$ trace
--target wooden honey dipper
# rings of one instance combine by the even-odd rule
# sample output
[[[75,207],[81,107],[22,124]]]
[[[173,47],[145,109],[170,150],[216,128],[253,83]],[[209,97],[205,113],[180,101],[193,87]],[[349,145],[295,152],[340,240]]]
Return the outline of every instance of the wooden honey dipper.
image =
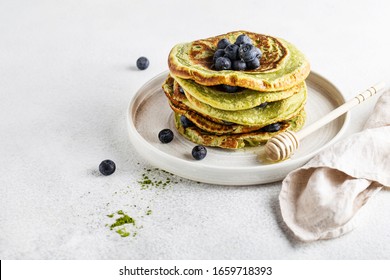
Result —
[[[288,130],[279,134],[276,136],[268,140],[265,146],[265,153],[268,160],[273,161],[281,161],[287,159],[292,156],[299,146],[299,141],[312,133],[335,119],[382,90],[386,86],[383,82],[375,85],[369,88],[365,91],[359,94],[345,103],[341,105],[323,117],[301,130],[296,133]]]

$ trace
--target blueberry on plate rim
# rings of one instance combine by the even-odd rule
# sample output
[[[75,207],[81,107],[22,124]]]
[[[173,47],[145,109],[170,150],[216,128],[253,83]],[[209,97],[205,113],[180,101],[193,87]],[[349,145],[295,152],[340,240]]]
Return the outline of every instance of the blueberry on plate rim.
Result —
[[[106,176],[110,175],[114,173],[116,169],[116,165],[115,164],[112,160],[106,159],[101,162],[99,166],[99,170],[101,174]]]
[[[202,145],[196,145],[192,150],[192,154],[193,158],[197,160],[201,160],[206,157],[207,153],[207,148]]]
[[[168,129],[164,129],[159,132],[158,137],[160,141],[160,142],[165,143],[163,144],[169,143],[173,140],[174,136],[174,135],[171,129],[166,128]]]

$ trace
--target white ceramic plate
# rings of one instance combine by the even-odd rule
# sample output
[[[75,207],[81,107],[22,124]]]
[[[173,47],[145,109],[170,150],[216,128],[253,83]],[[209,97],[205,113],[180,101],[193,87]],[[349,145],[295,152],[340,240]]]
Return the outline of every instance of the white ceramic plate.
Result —
[[[192,158],[191,152],[195,144],[182,137],[175,129],[173,121],[173,114],[166,97],[162,90],[161,86],[169,72],[164,72],[154,78],[144,85],[135,95],[129,105],[127,116],[130,140],[138,152],[152,165],[182,177],[201,182],[224,185],[248,185],[268,183],[281,180],[291,171],[301,166],[321,150],[336,141],[344,131],[349,118],[349,113],[345,114],[301,141],[301,146],[291,159],[282,162],[271,164],[262,162],[259,156],[262,148],[258,147],[239,150],[227,150],[208,147],[208,154],[203,160],[197,161]],[[327,80],[312,71],[306,81],[308,89],[308,99],[305,107],[307,114],[306,125],[310,124],[345,102],[344,98],[339,90]],[[170,128],[175,134],[173,141],[167,144],[162,144],[158,138],[158,133],[165,128]]]

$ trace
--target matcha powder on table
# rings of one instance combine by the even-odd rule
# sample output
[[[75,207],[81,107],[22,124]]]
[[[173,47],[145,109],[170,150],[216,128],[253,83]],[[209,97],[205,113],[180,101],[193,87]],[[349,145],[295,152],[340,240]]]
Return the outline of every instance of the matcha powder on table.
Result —
[[[138,181],[139,185],[140,185],[142,190],[149,189],[153,187],[155,188],[164,189],[170,186],[171,186],[173,174],[163,170],[156,168],[152,169],[144,169],[146,172],[142,174],[142,179]],[[163,174],[165,178],[161,178],[162,176]],[[173,182],[176,184],[179,182]],[[158,177],[160,178],[155,178]]]
[[[110,230],[116,229],[116,231],[120,236],[125,237],[129,236],[130,234],[130,232],[126,229],[125,225],[130,224],[134,226],[135,226],[135,220],[131,217],[126,214],[121,210],[120,210],[116,213],[122,217],[117,218],[114,223],[110,225]],[[111,214],[106,216],[110,217],[108,218],[113,218],[115,214]],[[136,234],[136,232],[134,232],[134,237]]]
[[[141,190],[164,190],[168,188],[172,187],[172,184],[177,184],[179,180],[182,181],[182,179],[175,180],[175,175],[166,171],[156,168],[144,168],[144,172],[142,173],[141,178],[137,182]],[[112,224],[108,224],[105,226],[109,226],[110,230],[114,230],[122,237],[126,237],[131,236],[135,237],[137,233],[135,229],[143,227],[137,227],[136,224],[135,219],[126,214],[125,214],[123,210],[120,210],[111,214],[107,215],[107,217],[112,218],[116,218]],[[145,212],[146,216],[150,216],[152,214],[152,210],[148,206]],[[122,193],[123,194],[127,194],[127,191]],[[143,200],[142,196],[139,200]],[[114,217],[119,215],[119,217]],[[117,192],[114,193],[117,195]],[[158,195],[158,192],[155,194]],[[132,227],[134,230],[131,230]],[[130,230],[132,233],[131,235]]]

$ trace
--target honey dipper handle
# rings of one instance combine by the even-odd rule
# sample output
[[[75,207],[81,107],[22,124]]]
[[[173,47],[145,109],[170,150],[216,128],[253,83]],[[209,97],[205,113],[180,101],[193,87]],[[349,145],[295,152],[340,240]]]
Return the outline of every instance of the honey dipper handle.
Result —
[[[384,83],[380,83],[376,85],[371,87],[362,93],[356,96],[352,99],[340,106],[323,117],[300,131],[296,133],[288,130],[277,135],[268,140],[265,146],[265,153],[267,158],[271,161],[279,161],[284,160],[290,157],[297,150],[299,146],[300,140],[343,114],[348,111],[352,108],[361,103],[378,92],[384,88]]]
[[[381,82],[369,88],[363,92],[359,94],[350,100],[329,113],[320,119],[313,123],[296,133],[297,138],[301,140],[302,139],[335,119],[348,111],[359,104],[363,102],[380,91],[385,87],[385,83]]]

